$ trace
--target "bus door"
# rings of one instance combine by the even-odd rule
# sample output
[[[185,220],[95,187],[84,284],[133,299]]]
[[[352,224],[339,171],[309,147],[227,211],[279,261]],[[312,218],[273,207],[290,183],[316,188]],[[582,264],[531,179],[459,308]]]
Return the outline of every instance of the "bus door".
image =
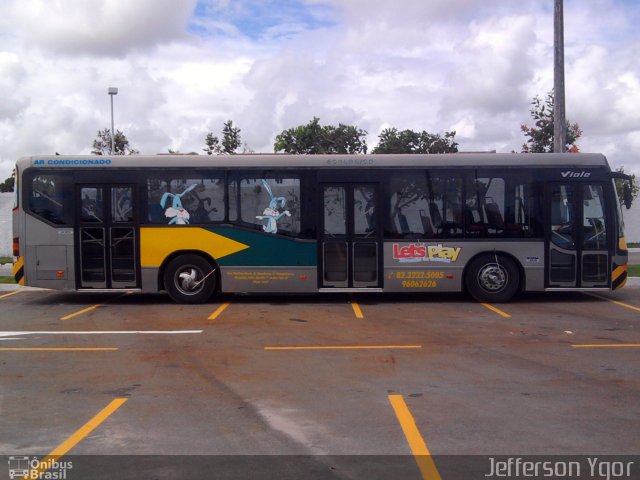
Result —
[[[381,286],[380,263],[382,251],[382,237],[380,221],[380,200],[379,185],[375,183],[324,183],[320,191],[322,207],[320,241],[321,278],[320,283],[321,288],[375,288]]]
[[[547,216],[549,220],[547,228],[547,257],[545,274],[548,288],[608,288],[610,284],[610,265],[609,246],[612,233],[608,226],[605,184],[598,182],[589,183],[577,182],[551,182],[547,188]]]
[[[78,288],[96,288],[100,289],[121,288],[135,288],[139,286],[138,273],[137,242],[136,191],[134,185],[122,184],[112,185],[78,185],[76,192],[76,266]]]

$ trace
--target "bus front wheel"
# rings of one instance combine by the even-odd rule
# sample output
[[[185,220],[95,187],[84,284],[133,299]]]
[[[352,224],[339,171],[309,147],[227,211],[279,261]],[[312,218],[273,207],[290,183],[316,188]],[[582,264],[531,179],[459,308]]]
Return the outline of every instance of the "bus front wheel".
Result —
[[[465,277],[465,282],[467,290],[473,298],[480,302],[490,302],[499,303],[508,302],[518,291],[520,280],[520,275],[519,270],[514,261],[504,255],[496,254],[485,254],[476,258],[469,265]]]
[[[164,285],[167,292],[172,299],[178,303],[198,304],[206,302],[212,295],[214,291],[216,282],[215,267],[211,265],[209,261],[198,255],[190,254],[185,254],[177,257],[170,261],[165,270],[164,275]]]

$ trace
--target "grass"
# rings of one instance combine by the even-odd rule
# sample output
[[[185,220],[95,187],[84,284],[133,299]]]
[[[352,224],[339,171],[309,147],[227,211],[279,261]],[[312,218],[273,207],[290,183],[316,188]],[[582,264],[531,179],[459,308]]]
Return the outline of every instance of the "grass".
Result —
[[[10,276],[0,276],[0,284],[11,284],[16,283],[14,277]]]
[[[14,262],[13,261],[12,257],[0,256],[0,265],[10,263]]]
[[[633,277],[639,277],[640,275],[640,265],[628,265],[628,276]]]

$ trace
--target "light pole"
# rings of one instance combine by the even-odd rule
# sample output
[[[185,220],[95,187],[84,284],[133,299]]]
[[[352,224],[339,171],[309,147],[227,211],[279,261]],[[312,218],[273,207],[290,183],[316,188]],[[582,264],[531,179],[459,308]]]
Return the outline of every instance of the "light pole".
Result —
[[[114,125],[113,96],[118,94],[118,89],[115,87],[108,87],[108,93],[110,97],[111,103],[111,154],[115,156],[115,144],[114,140],[115,136]]]
[[[563,0],[554,0],[554,92],[555,96],[554,101],[554,152],[562,153],[565,151],[566,133],[565,106],[565,83],[564,60],[564,29]]]

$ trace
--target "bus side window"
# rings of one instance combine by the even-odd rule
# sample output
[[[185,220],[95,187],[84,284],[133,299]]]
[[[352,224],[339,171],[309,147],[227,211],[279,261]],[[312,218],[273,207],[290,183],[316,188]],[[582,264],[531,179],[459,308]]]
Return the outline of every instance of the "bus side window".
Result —
[[[243,178],[238,181],[240,197],[240,209],[241,221],[246,224],[251,224],[257,229],[269,234],[299,235],[301,229],[300,208],[300,180],[296,178],[277,178],[268,177],[264,178]]]
[[[426,176],[424,170],[419,171],[394,173],[391,177],[390,183],[392,194],[389,200],[391,216],[390,220],[391,236],[398,238],[416,239],[433,237],[434,230],[429,213],[429,209]]]
[[[51,223],[58,225],[70,224],[73,215],[71,202],[69,201],[71,189],[71,182],[69,177],[63,174],[35,175],[30,185],[29,200],[29,210],[35,215]]]
[[[194,175],[190,178],[179,177],[167,178],[149,178],[147,182],[147,190],[148,220],[152,223],[179,225],[192,224],[206,224],[224,220],[225,210],[225,203],[224,180],[220,178],[199,178]]]

